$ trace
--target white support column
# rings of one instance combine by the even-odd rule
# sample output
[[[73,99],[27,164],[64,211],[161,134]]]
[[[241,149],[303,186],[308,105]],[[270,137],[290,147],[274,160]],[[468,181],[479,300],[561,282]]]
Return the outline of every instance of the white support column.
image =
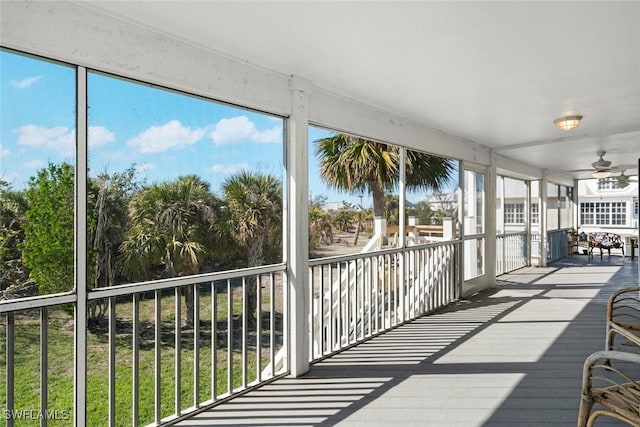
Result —
[[[74,380],[74,427],[86,427],[87,404],[87,381],[87,250],[87,172],[88,168],[87,135],[88,126],[87,121],[87,71],[85,67],[77,67],[76,112],[76,161],[75,184],[75,287],[77,298],[75,309],[74,352],[75,363]]]
[[[459,298],[462,296],[463,292],[465,269],[465,262],[464,237],[466,232],[465,221],[465,192],[466,190],[464,165],[462,161],[458,161],[458,184],[459,186],[457,192],[457,208],[459,231],[458,237],[460,241],[458,259],[458,280],[455,298]]]
[[[289,317],[289,335],[290,372],[295,378],[309,371],[309,318],[310,314],[309,299],[308,232],[308,100],[312,85],[307,81],[293,75],[290,81],[292,110],[287,125],[286,163],[287,177],[287,233],[285,237],[284,247],[287,264],[287,276],[290,308]]]
[[[543,170],[543,175],[539,185],[539,234],[540,238],[539,243],[539,251],[540,255],[539,264],[540,267],[546,267],[547,263],[547,172]]]
[[[532,232],[532,217],[531,213],[532,201],[531,193],[532,191],[531,180],[525,181],[526,190],[525,201],[525,207],[524,211],[525,215],[526,233],[526,246],[527,265],[531,266],[532,248],[531,240]]]
[[[571,194],[572,214],[571,218],[572,218],[572,227],[577,233],[579,224],[579,197],[578,190],[579,180],[574,178],[573,185]]]
[[[406,171],[406,149],[400,146],[399,151],[399,226],[397,248],[404,248],[406,241],[406,223],[405,219],[406,207],[406,179],[405,175]],[[408,275],[405,269],[407,268],[403,252],[399,252],[399,258],[400,267],[398,280],[400,285],[399,290],[400,311],[403,322],[412,316],[407,311],[408,307],[406,299],[406,284],[405,279]]]
[[[485,185],[486,202],[484,216],[486,218],[485,223],[485,270],[488,282],[486,286],[495,287],[496,281],[496,259],[497,255],[496,238],[496,196],[497,174],[495,163],[495,153],[491,158],[491,163],[487,170],[487,177]]]

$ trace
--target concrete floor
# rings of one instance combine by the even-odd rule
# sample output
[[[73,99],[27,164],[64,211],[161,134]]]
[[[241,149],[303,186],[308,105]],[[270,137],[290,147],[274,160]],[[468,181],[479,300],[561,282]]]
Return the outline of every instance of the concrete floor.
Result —
[[[313,365],[310,372],[299,378],[283,378],[179,423],[180,426],[237,425],[272,426],[575,426],[580,399],[582,364],[587,355],[604,347],[606,299],[617,289],[638,285],[638,259],[610,256],[588,258],[583,255],[575,255],[543,268],[526,268],[500,277],[496,287],[455,304],[439,312],[419,319]],[[620,425],[606,418],[596,425]]]

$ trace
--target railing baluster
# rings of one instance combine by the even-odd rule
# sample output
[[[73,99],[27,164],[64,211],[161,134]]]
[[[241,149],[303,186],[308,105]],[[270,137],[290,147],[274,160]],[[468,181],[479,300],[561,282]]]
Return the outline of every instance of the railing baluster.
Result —
[[[132,298],[132,317],[133,327],[132,331],[133,335],[132,340],[132,425],[137,426],[139,422],[139,404],[140,400],[139,395],[140,386],[139,381],[140,359],[139,361],[140,339],[141,332],[140,327],[140,294],[135,293]]]
[[[309,338],[309,353],[313,359],[314,353],[314,343],[316,338],[315,329],[317,322],[314,316],[313,309],[314,311],[314,282],[313,267],[310,267],[310,273],[309,281],[310,285],[309,300],[310,313]]]
[[[181,338],[182,331],[181,326],[181,295],[182,287],[176,287],[174,291],[175,305],[174,311],[175,315],[175,329],[174,352],[174,414],[178,416],[181,414],[181,355],[182,351],[181,346],[182,339]]]
[[[253,292],[255,290],[247,288],[246,277],[242,278],[243,311],[241,319],[242,319],[242,341],[241,345],[242,359],[242,380],[241,382],[242,388],[246,388],[247,384],[247,359],[248,355],[247,350],[247,342],[248,336],[247,332],[248,326],[248,320],[249,316],[253,316],[252,309],[254,308],[249,306],[249,291]],[[251,278],[248,286],[252,286],[253,278]]]
[[[156,289],[154,298],[155,308],[155,329],[154,337],[155,341],[154,346],[154,405],[154,419],[156,424],[160,424],[162,416],[161,407],[161,390],[162,386],[161,379],[161,372],[162,368],[161,363],[162,326],[161,307],[161,291]]]
[[[327,338],[324,329],[324,269],[321,265],[316,267],[309,267],[314,271],[318,271],[318,283],[319,293],[318,298],[320,298],[320,320],[319,318],[320,325],[320,332],[318,333],[319,337],[315,339],[319,340],[318,351],[318,356],[323,356],[325,349],[325,342]],[[311,279],[313,284],[313,279],[316,275],[312,273]]]
[[[333,351],[335,347],[336,335],[337,331],[336,324],[337,319],[335,318],[334,311],[334,288],[333,269],[330,263],[327,267],[329,271],[329,284],[328,282],[329,290],[329,323],[330,321],[329,332],[330,338],[328,351],[331,352]],[[323,271],[325,267],[321,265],[320,267]]]
[[[262,360],[261,362],[262,354],[261,348],[262,330],[262,275],[257,275],[257,287],[256,291],[257,295],[256,320],[256,335],[255,342],[256,364],[256,376],[255,381],[260,382],[262,381]]]
[[[110,297],[108,300],[108,310],[109,314],[108,321],[108,329],[109,333],[108,342],[108,421],[109,426],[112,427],[116,426],[116,332],[116,310],[115,297]]]
[[[227,279],[227,392],[230,394],[233,390],[233,320],[233,290],[231,284],[231,279]]]
[[[275,376],[276,372],[275,344],[275,309],[276,305],[275,296],[275,282],[273,274],[270,281],[270,355],[271,377]]]
[[[217,394],[217,289],[215,281],[211,281],[211,353],[211,387],[210,394],[212,400],[216,400]]]
[[[15,365],[15,314],[12,312],[6,314],[6,376],[6,411],[11,414],[15,409],[14,393]],[[14,427],[14,418],[10,416],[6,421],[6,427]]]
[[[40,309],[40,405],[41,413],[46,414],[48,410],[48,307],[44,307]],[[42,417],[40,421],[41,427],[47,427],[47,417]]]
[[[194,324],[193,329],[193,407],[200,407],[200,325],[200,285],[193,285],[193,302],[194,306],[193,313],[193,320]]]

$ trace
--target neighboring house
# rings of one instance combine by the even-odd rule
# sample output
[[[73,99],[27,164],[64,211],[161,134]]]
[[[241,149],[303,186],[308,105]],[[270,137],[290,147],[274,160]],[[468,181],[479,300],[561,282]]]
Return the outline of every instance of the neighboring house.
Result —
[[[615,177],[609,178],[584,180],[579,181],[578,190],[579,201],[578,212],[578,231],[587,233],[598,231],[604,231],[619,234],[624,237],[638,234],[638,220],[639,216],[638,195],[638,182],[631,182],[621,189]]]

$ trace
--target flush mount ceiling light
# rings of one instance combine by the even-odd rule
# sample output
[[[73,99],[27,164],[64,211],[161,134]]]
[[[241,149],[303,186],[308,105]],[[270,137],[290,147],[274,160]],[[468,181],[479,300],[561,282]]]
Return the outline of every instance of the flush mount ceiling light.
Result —
[[[581,120],[584,116],[576,115],[566,116],[554,120],[554,124],[558,129],[567,131],[571,130],[575,128],[579,125]]]

